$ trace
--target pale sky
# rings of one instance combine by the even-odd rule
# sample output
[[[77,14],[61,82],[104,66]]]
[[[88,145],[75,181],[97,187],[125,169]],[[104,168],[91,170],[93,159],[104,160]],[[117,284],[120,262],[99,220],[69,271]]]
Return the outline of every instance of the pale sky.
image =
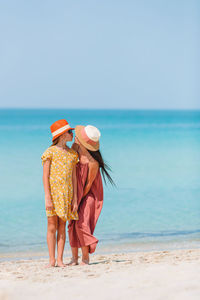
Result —
[[[196,0],[99,0],[59,0],[55,1],[47,0],[10,0],[0,1],[0,107],[35,108],[98,108],[151,109],[200,109],[199,67],[200,63],[199,41],[200,31],[200,1]]]

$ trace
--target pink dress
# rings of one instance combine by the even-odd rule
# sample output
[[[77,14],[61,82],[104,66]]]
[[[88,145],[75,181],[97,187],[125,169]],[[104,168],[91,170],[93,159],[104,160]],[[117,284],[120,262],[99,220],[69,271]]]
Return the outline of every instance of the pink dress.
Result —
[[[81,164],[80,161],[77,165],[77,185],[78,207],[78,214],[79,218],[77,221],[73,220],[69,221],[68,230],[70,246],[79,248],[85,246],[89,246],[89,253],[93,253],[95,251],[98,240],[93,235],[97,221],[99,217],[103,204],[103,187],[101,175],[99,169],[94,181],[93,182],[89,192],[85,197],[82,197],[84,188],[85,187],[88,174],[88,164]]]

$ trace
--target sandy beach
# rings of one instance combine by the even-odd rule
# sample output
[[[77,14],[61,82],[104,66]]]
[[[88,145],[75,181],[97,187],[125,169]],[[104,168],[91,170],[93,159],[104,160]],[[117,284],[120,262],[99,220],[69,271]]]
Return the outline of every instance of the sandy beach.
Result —
[[[129,253],[102,255],[95,255],[91,256],[91,263],[87,266],[72,266],[64,268],[44,268],[47,263],[47,259],[38,259],[7,261],[0,262],[0,300],[17,299],[74,299],[79,300],[86,299],[107,299],[111,300],[124,299],[155,299],[169,300],[200,299],[200,249],[193,250],[183,250]],[[69,262],[70,258],[66,258],[65,263]]]

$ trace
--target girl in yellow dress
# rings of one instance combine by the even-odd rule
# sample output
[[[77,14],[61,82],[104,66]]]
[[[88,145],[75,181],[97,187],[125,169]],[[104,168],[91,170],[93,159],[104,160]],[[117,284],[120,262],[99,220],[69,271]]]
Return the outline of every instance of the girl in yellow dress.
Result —
[[[52,124],[50,128],[52,133],[53,143],[42,155],[43,171],[43,182],[45,194],[45,205],[48,223],[47,232],[47,241],[49,252],[49,266],[55,266],[56,262],[55,258],[56,238],[56,231],[57,233],[57,266],[64,268],[63,257],[66,235],[65,231],[66,221],[73,220],[78,220],[77,207],[77,192],[76,169],[76,164],[78,161],[78,155],[74,150],[69,148],[66,144],[68,141],[72,141],[73,137],[73,128],[71,128],[66,120],[59,120]]]

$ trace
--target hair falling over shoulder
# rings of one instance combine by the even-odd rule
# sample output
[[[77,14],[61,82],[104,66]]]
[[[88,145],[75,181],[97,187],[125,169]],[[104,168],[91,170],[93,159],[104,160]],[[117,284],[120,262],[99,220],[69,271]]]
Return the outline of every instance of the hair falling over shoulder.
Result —
[[[113,185],[115,185],[114,181],[113,180],[108,171],[111,171],[110,167],[105,163],[102,156],[100,151],[99,150],[95,151],[91,151],[87,149],[90,154],[99,164],[99,166],[101,170],[103,178],[105,183],[108,183],[106,182],[106,178],[107,178],[109,182]]]

